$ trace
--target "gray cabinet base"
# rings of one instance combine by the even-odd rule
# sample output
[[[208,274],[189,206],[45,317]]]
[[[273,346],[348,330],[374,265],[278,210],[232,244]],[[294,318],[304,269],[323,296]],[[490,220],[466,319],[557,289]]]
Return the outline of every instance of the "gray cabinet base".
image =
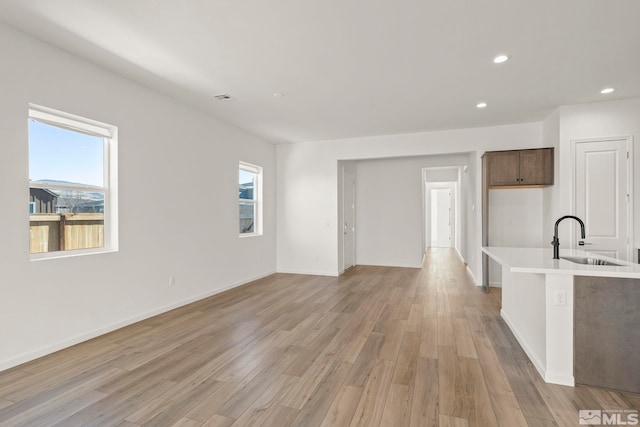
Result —
[[[581,384],[631,392],[640,393],[640,280],[635,279],[606,278],[575,276],[574,281],[574,372],[576,384]]]

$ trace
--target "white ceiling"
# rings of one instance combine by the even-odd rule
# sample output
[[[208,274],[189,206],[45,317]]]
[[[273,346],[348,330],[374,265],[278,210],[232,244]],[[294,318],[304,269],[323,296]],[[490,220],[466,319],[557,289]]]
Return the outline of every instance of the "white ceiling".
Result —
[[[560,105],[640,96],[640,0],[631,0],[138,0],[0,0],[0,20],[146,85],[180,99],[273,142],[293,142],[539,121]],[[491,62],[497,53],[509,53],[511,60],[499,66]],[[212,96],[224,92],[234,97],[229,101],[217,101]],[[599,91],[608,85],[617,88],[613,94],[602,96]],[[482,100],[490,105],[481,111],[474,106]],[[285,93],[285,97],[273,97],[274,92]]]

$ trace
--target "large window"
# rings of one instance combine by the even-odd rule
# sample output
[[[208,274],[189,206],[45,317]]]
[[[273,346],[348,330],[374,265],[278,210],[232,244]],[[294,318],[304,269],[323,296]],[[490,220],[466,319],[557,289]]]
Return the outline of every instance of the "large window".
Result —
[[[29,246],[32,259],[117,250],[116,145],[116,127],[38,106],[31,106],[29,113]]]
[[[240,236],[249,236],[262,234],[262,228],[261,182],[262,174],[262,168],[251,164],[240,162],[239,167],[239,230]]]

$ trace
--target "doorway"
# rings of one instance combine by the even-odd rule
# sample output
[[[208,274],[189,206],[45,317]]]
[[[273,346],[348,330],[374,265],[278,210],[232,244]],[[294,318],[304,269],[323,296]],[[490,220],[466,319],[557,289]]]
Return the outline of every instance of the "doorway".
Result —
[[[631,137],[620,138],[609,138],[578,140],[572,141],[572,150],[574,161],[573,187],[574,193],[572,211],[585,222],[586,238],[579,241],[578,247],[586,251],[625,260],[632,260],[631,244],[629,236],[633,236],[633,211],[632,150]],[[571,241],[575,241],[575,232],[572,228]]]
[[[431,230],[430,247],[452,247],[452,198],[451,189],[447,188],[433,188],[430,190],[431,210],[430,214],[431,218]]]
[[[424,237],[425,249],[429,247],[449,247],[454,248],[459,252],[459,232],[460,228],[459,199],[458,181],[452,181],[450,182],[426,182],[424,190],[424,229],[425,233]]]

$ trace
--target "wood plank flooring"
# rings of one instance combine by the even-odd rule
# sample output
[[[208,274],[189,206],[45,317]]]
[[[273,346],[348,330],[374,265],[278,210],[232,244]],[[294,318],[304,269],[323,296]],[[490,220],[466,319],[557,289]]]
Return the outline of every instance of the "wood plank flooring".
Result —
[[[640,409],[640,396],[586,387],[567,387],[544,384],[499,315],[500,290],[486,294],[472,284],[456,254],[448,249],[429,250],[423,269],[357,266],[339,278],[278,274],[161,315],[4,372],[0,373],[0,426],[279,426],[577,426],[579,409]]]

